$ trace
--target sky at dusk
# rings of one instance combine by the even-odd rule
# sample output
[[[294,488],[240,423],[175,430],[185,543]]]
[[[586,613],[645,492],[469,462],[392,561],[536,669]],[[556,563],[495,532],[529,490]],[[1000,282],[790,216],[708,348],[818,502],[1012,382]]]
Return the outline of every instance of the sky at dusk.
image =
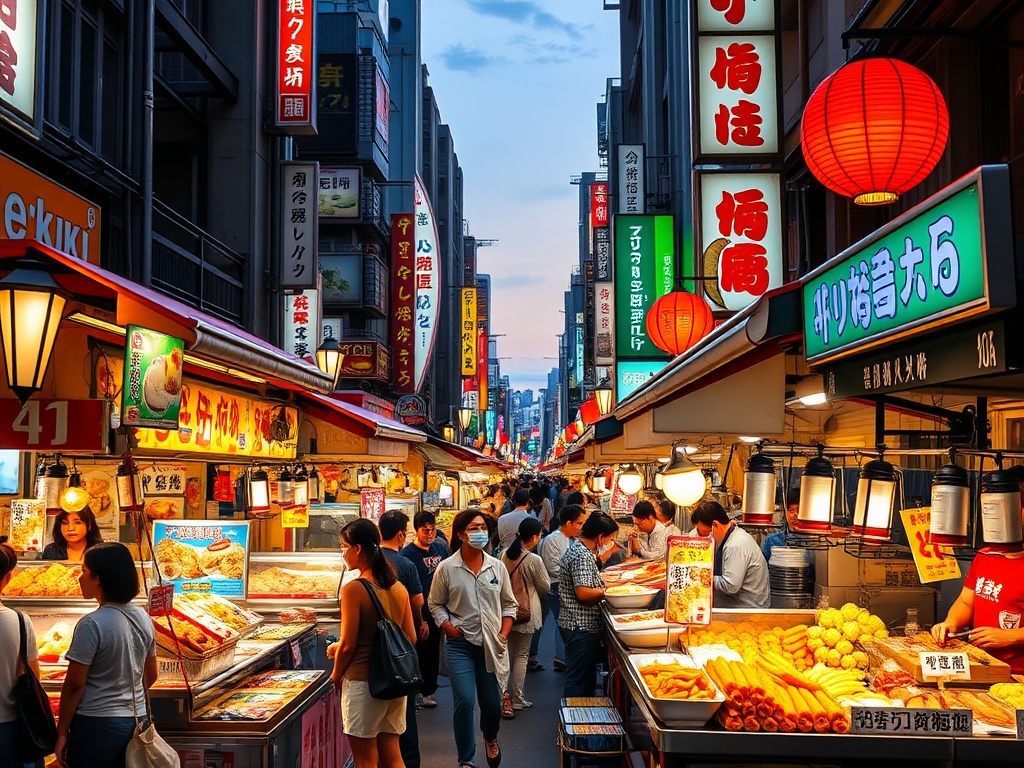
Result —
[[[570,176],[597,169],[596,103],[603,100],[608,77],[618,77],[618,13],[604,10],[602,0],[425,0],[422,5],[422,53],[443,121],[450,126],[464,178],[464,213],[469,233],[481,239],[498,239],[496,246],[479,248],[478,272],[491,274],[493,288],[491,334],[506,334],[497,341],[502,372],[516,389],[546,387],[547,372],[557,365],[558,337],[563,328],[563,298],[573,266],[578,263],[579,188],[570,183]]]

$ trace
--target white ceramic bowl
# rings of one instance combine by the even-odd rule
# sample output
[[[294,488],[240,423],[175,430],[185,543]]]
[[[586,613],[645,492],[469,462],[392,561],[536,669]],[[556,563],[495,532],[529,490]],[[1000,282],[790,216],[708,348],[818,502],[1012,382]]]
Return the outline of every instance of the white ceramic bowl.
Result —
[[[611,607],[618,609],[627,609],[638,610],[648,607],[656,595],[661,590],[645,589],[642,593],[620,594],[609,594],[606,592],[604,598]]]
[[[678,641],[685,628],[679,626],[664,624],[657,627],[646,627],[642,629],[617,630],[617,634],[623,644],[630,648],[641,649],[665,649],[667,644],[678,647]]]
[[[685,654],[673,653],[653,653],[651,654],[630,654],[629,659],[642,689],[646,694],[653,713],[663,722],[686,727],[702,727],[708,722],[725,700],[724,696],[712,680],[708,678],[717,695],[715,699],[705,700],[701,699],[693,700],[661,698],[652,697],[639,671],[640,667],[653,662],[670,663],[674,661],[688,667],[695,666],[693,660]]]

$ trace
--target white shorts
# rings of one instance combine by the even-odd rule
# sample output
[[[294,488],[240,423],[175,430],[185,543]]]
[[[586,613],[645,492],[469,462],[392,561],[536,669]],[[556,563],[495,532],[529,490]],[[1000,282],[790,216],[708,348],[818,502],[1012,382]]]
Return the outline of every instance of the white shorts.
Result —
[[[406,697],[388,700],[376,699],[370,695],[367,681],[350,680],[345,679],[342,686],[341,703],[343,731],[346,735],[361,738],[374,738],[380,733],[402,734],[406,729]]]

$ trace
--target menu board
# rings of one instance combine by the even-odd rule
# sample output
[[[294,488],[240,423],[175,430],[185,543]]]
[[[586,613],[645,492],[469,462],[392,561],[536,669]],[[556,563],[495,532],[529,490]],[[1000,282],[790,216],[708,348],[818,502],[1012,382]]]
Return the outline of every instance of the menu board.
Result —
[[[175,592],[206,592],[229,598],[245,598],[249,542],[249,523],[244,521],[191,520],[182,522],[158,520],[153,522],[153,539],[155,551],[155,566],[163,580],[173,583]]]
[[[714,541],[711,537],[688,536],[669,536],[668,541],[665,621],[669,623],[708,625],[711,620],[713,595]]]
[[[361,516],[370,520],[376,524],[385,510],[386,489],[382,488],[360,488],[360,504]]]

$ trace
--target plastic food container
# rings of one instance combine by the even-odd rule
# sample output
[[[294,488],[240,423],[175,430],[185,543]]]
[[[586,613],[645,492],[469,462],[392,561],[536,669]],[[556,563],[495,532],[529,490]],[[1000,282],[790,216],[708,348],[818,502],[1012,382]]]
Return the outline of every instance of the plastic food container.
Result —
[[[604,598],[609,605],[616,609],[630,609],[637,610],[645,608],[649,605],[660,590],[647,588],[640,588],[643,590],[634,592],[622,594],[610,594],[606,592]]]
[[[675,662],[685,667],[695,667],[693,660],[687,655],[675,653],[660,653],[658,654],[635,654],[629,656],[629,660],[634,669],[635,675],[647,697],[653,712],[663,722],[686,727],[703,727],[713,716],[724,701],[724,697],[713,681],[708,679],[717,696],[713,699],[697,699],[693,700],[665,698],[654,698],[647,687],[640,672],[640,668],[651,663],[669,664]]]

